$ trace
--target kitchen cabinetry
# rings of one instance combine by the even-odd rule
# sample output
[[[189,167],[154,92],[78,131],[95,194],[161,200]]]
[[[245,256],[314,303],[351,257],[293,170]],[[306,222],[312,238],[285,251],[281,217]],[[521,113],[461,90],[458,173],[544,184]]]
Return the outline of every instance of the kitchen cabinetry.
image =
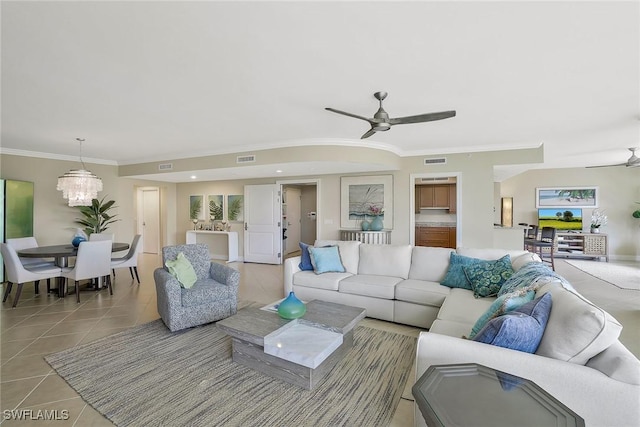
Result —
[[[448,209],[451,214],[456,212],[456,184],[439,184],[437,185],[424,185],[416,186],[415,203],[416,209],[416,213],[419,213],[419,209],[432,209],[436,208],[443,209]]]
[[[456,247],[456,227],[442,227],[416,226],[416,245],[419,246],[454,248]]]

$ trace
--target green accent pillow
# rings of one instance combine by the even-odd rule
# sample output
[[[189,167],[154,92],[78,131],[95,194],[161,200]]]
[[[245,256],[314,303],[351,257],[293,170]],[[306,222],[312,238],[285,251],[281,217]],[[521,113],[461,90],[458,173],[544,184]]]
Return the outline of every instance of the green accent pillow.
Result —
[[[170,273],[178,280],[182,287],[188,289],[192,287],[197,280],[197,276],[193,267],[189,261],[181,251],[177,256],[176,260],[166,260],[165,265]]]
[[[472,289],[476,298],[483,297],[496,296],[505,282],[512,276],[514,272],[511,263],[509,254],[495,261],[483,261],[462,267],[465,275],[471,284]]]
[[[444,279],[440,284],[452,288],[459,288],[472,290],[471,284],[464,273],[463,267],[476,264],[484,261],[479,259],[459,255],[451,251],[449,263],[449,267]]]
[[[478,332],[492,319],[517,308],[534,299],[535,297],[535,291],[529,290],[523,288],[508,294],[503,294],[496,299],[489,308],[475,323],[468,338],[473,339]]]
[[[309,251],[315,274],[320,274],[328,272],[346,272],[345,268],[342,263],[338,246],[330,246],[328,247],[323,247],[319,248],[315,247],[309,247]]]

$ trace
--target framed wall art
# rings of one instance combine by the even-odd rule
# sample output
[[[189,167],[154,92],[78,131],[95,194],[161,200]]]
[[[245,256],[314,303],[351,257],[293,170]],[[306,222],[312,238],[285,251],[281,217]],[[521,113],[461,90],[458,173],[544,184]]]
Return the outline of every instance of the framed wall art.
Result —
[[[361,222],[366,218],[371,219],[374,215],[378,215],[382,217],[385,229],[393,229],[393,175],[380,175],[373,176],[341,177],[341,228],[353,229],[358,228]]]
[[[189,219],[193,221],[194,220],[205,220],[205,215],[204,196],[202,195],[189,195]]]
[[[224,195],[208,195],[207,200],[207,215],[209,220],[220,220],[220,221],[224,219]]]
[[[227,217],[228,221],[241,222],[243,221],[244,197],[243,195],[227,195]]]
[[[559,207],[586,208],[598,208],[598,201],[599,191],[598,187],[555,187],[551,188],[536,188],[536,208],[554,207],[561,208]]]

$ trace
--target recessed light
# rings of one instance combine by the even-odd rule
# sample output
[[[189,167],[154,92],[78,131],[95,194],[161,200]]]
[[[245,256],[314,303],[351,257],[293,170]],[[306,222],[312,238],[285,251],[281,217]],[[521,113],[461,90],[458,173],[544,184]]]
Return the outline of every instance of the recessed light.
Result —
[[[193,180],[197,178],[197,176],[193,175],[189,178],[191,178]]]
[[[280,170],[276,170],[276,173],[281,173],[284,171]]]

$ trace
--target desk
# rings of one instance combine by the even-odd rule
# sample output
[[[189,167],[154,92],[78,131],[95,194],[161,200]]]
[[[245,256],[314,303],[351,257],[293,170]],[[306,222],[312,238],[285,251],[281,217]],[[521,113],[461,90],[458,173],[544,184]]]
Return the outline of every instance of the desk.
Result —
[[[210,250],[210,255],[212,259],[225,259],[229,262],[238,261],[239,256],[238,251],[238,233],[236,232],[217,231],[199,230],[191,230],[186,232],[186,244],[204,243],[202,241],[198,242],[199,237],[206,236],[204,237],[226,236],[227,244],[227,256],[215,254],[216,253],[211,252],[211,245],[208,245]]]
[[[70,244],[62,245],[42,246],[24,249],[17,251],[18,257],[33,258],[54,258],[56,266],[64,267],[68,267],[68,258],[77,256],[77,248]],[[129,244],[125,243],[113,242],[112,247],[112,252],[117,252],[129,249]],[[58,289],[59,297],[64,297],[64,286],[58,285]]]

